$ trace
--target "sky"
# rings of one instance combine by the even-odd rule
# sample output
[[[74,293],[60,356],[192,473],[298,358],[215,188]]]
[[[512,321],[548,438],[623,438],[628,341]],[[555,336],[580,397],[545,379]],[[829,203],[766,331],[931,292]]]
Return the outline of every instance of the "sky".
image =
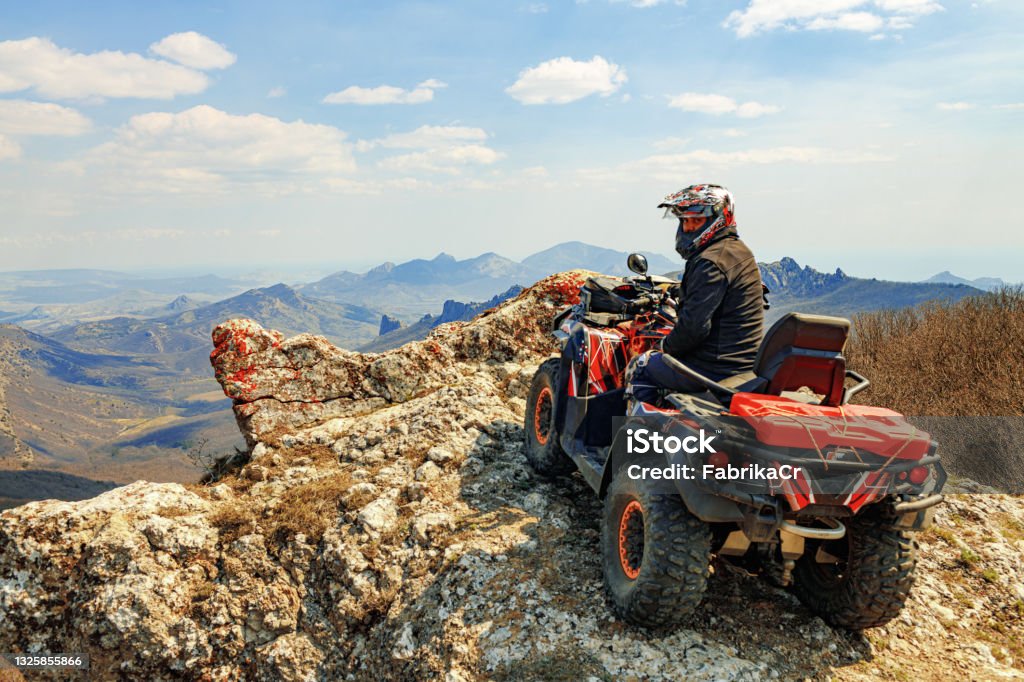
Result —
[[[919,280],[941,271],[1024,281],[1024,204],[1018,201],[1024,163],[1024,3],[1013,0],[560,0],[490,3],[457,0],[449,2],[2,3],[0,26],[0,270],[62,268],[243,270],[249,267],[358,269],[446,252],[462,259],[493,251],[517,259],[561,242],[576,240],[625,251],[646,250],[671,255],[675,225],[655,209],[663,196],[696,182],[723,183],[734,195],[740,234],[762,262],[790,256],[821,270],[897,280]]]

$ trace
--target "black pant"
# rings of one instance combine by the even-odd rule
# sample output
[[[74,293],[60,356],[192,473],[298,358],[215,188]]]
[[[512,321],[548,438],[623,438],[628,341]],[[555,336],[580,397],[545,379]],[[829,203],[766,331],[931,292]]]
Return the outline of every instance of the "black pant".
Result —
[[[663,352],[652,351],[644,354],[635,360],[636,364],[630,382],[630,391],[635,398],[646,403],[656,403],[663,388],[673,392],[692,393],[705,391],[706,387],[703,383],[682,375],[671,368],[663,358]],[[711,379],[717,381],[724,377],[717,374],[711,374],[701,370],[695,370]]]

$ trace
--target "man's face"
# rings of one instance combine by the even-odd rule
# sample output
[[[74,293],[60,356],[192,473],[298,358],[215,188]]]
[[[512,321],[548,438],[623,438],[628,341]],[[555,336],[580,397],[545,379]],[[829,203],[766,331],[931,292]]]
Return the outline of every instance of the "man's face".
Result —
[[[707,221],[707,218],[703,216],[686,216],[680,219],[683,232],[690,233],[696,232],[702,229],[705,225]]]

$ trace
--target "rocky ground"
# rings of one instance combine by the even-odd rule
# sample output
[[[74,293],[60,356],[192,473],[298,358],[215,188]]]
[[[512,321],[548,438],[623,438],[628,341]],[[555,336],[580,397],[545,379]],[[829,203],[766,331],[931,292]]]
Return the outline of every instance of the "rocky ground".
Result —
[[[579,479],[539,481],[523,459],[521,423],[529,379],[551,348],[544,322],[573,296],[582,274],[568,273],[544,281],[495,311],[468,323],[441,327],[425,340],[381,355],[350,354],[309,335],[286,339],[241,320],[217,328],[213,363],[252,450],[241,468],[206,486],[136,483],[79,503],[37,502],[0,514],[0,651],[86,651],[93,657],[90,679],[444,680],[595,680],[1024,679],[1024,501],[1013,496],[973,493],[969,483],[939,511],[937,527],[922,534],[918,583],[904,615],[887,626],[859,634],[833,630],[783,590],[718,563],[702,608],[676,632],[646,632],[614,619],[602,591],[598,530],[601,503]]]

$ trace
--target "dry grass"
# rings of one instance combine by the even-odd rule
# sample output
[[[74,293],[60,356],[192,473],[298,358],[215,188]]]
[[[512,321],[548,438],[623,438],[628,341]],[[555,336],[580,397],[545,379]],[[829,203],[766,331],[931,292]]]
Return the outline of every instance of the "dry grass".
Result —
[[[342,472],[293,487],[283,494],[272,517],[269,521],[269,535],[280,541],[299,533],[304,534],[309,541],[316,542],[322,537],[329,525],[334,523],[337,518],[343,494],[356,482],[348,472]]]
[[[257,528],[256,519],[250,505],[241,500],[234,500],[220,505],[209,517],[210,523],[218,529],[222,543],[227,544],[247,534],[254,532]]]

